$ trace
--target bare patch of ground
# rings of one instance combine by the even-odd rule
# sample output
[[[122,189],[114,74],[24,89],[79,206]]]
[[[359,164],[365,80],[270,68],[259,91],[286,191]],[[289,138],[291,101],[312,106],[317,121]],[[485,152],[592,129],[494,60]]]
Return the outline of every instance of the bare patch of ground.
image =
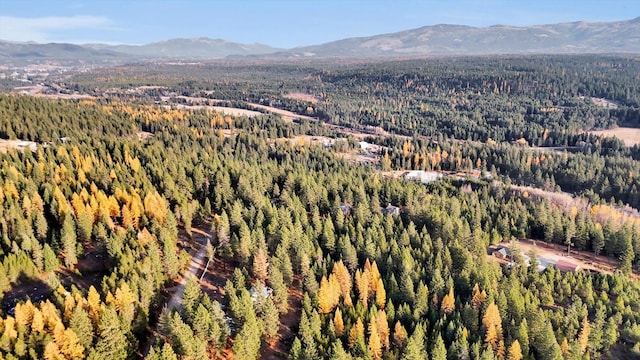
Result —
[[[310,94],[309,94],[297,92],[293,92],[282,96],[285,98],[287,98],[295,100],[305,101],[314,104],[318,103],[319,99],[320,98]]]
[[[337,156],[346,160],[352,163],[362,164],[369,165],[377,166],[380,161],[380,157],[376,155],[370,154],[350,153],[346,153],[336,153],[336,157]]]
[[[301,309],[303,294],[299,287],[294,285],[288,292],[288,299],[289,311],[280,317],[280,326],[277,335],[272,339],[266,343],[262,350],[260,358],[269,360],[276,359],[286,359],[292,344],[295,338],[295,330],[298,326],[301,315]],[[300,279],[296,278],[293,284],[299,284]]]
[[[538,257],[548,261],[555,262],[561,259],[578,265],[582,269],[598,272],[610,275],[618,268],[619,262],[613,258],[596,254],[591,252],[571,249],[569,254],[567,247],[562,245],[549,243],[540,240],[526,239],[521,239],[517,241],[516,245],[523,254],[529,254],[534,250]],[[500,245],[511,248],[515,245],[507,241],[500,244]],[[640,275],[636,270],[631,276],[636,279],[640,279]],[[503,261],[496,259],[500,262]]]
[[[67,290],[74,286],[81,290],[87,290],[92,286],[98,289],[103,278],[108,272],[111,266],[107,259],[103,249],[96,248],[93,244],[86,244],[84,247],[84,254],[78,260],[75,271],[64,268],[60,268],[56,273],[62,286]],[[32,303],[37,304],[47,299],[50,299],[52,294],[56,289],[52,289],[48,282],[50,274],[44,274],[40,278],[32,279],[19,279],[17,284],[13,285],[4,295],[1,300],[2,309],[6,312],[10,313],[17,303],[26,299],[30,299]]]
[[[28,149],[32,151],[36,151],[37,143],[29,141],[19,140],[8,140],[0,139],[0,152],[6,153],[10,149],[16,149],[20,151],[25,151],[23,150]]]
[[[511,185],[511,188],[521,193],[524,197],[543,198],[560,207],[565,210],[570,210],[574,207],[580,211],[589,211],[590,207],[587,200],[580,198],[574,198],[571,194],[564,192],[545,191],[545,190],[529,186]]]
[[[263,115],[263,113],[256,111],[238,108],[218,106],[206,105],[191,105],[175,104],[170,106],[168,105],[164,105],[164,108],[169,108],[174,107],[180,109],[187,109],[196,110],[205,109],[214,111],[222,113],[226,115],[239,116],[247,116],[249,117]]]
[[[49,299],[54,290],[50,288],[46,281],[43,279],[25,279],[22,284],[13,286],[8,292],[4,294],[1,300],[2,309],[5,314],[13,315],[16,304],[29,298],[33,304],[38,304],[46,299]]]
[[[333,145],[337,141],[347,141],[343,138],[336,139],[323,136],[303,135],[299,135],[291,138],[279,138],[275,140],[278,142],[288,142],[294,145],[322,145],[328,147]]]
[[[618,262],[614,259],[589,252],[571,249],[570,255],[567,255],[567,247],[542,241],[538,241],[530,239],[518,240],[518,246],[524,253],[528,253],[534,250],[537,254],[543,258],[556,261],[560,259],[564,259],[573,263],[577,264],[584,269],[611,274],[618,267]]]
[[[153,133],[142,131],[140,131],[136,133],[136,134],[139,141],[144,141],[154,136],[154,134]]]
[[[248,103],[246,104],[255,109],[260,111],[264,111],[280,115],[285,121],[291,122],[295,119],[302,119],[312,121],[317,121],[317,119],[304,115],[300,115],[290,111],[254,103]]]
[[[615,137],[621,140],[628,146],[640,145],[640,128],[632,128],[621,127],[617,128],[604,130],[592,131],[588,133],[605,137]]]
[[[381,171],[380,173],[384,178],[389,179],[399,179],[403,177],[409,171],[403,170],[391,170],[389,171]]]

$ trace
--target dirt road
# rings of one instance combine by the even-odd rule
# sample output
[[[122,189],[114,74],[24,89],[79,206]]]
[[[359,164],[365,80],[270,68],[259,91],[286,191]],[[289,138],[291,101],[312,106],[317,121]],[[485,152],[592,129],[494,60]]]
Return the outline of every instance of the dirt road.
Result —
[[[187,279],[191,276],[199,277],[200,273],[204,270],[205,258],[207,253],[206,250],[206,240],[210,235],[205,232],[198,229],[191,229],[194,235],[193,240],[198,246],[197,252],[191,257],[191,261],[187,270],[183,277],[180,280],[179,284],[170,290],[173,294],[164,307],[170,312],[174,309],[180,309]],[[150,340],[147,344],[142,354],[142,358],[146,358],[152,346],[154,346],[157,336],[158,336],[157,325],[151,333]]]

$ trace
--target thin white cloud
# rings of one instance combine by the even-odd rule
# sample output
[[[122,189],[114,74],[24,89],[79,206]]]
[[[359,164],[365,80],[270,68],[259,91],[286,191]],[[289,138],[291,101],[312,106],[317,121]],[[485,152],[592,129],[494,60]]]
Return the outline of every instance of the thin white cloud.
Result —
[[[33,18],[27,18],[7,16],[0,16],[0,39],[11,41],[33,41],[41,43],[54,41],[53,35],[55,32],[62,31],[86,29],[107,29],[111,25],[111,21],[107,17],[86,15],[78,15],[67,17],[54,17],[56,16]]]

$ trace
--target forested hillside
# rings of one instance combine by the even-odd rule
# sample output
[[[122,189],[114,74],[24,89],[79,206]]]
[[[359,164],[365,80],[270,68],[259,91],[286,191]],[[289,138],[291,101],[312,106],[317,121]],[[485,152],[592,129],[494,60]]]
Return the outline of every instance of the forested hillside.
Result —
[[[605,139],[585,132],[593,127],[638,126],[638,64],[631,59],[542,57],[538,59],[443,59],[354,64],[211,65],[187,69],[181,66],[106,69],[72,78],[68,88],[98,97],[88,100],[63,100],[13,95],[0,95],[0,136],[39,143],[35,151],[12,147],[0,154],[0,305],[0,352],[5,359],[148,359],[257,358],[271,356],[293,359],[630,359],[640,355],[640,285],[636,274],[640,264],[640,218],[633,208],[639,206],[640,151],[615,139]],[[532,239],[604,256],[615,265],[611,269],[563,271],[550,266],[539,272],[536,253],[521,254],[517,239]],[[248,109],[252,103],[275,106],[318,119],[287,121],[276,115],[229,116],[205,108],[186,107],[196,96]],[[198,280],[188,269],[200,232],[210,236],[207,254],[216,264]],[[388,175],[411,170],[461,174],[425,184]],[[382,146],[373,162],[353,162],[362,140]],[[486,254],[488,246],[508,242],[513,256],[508,264]],[[184,294],[179,308],[163,310],[174,286],[184,279]],[[217,294],[203,285],[213,274],[226,283]],[[617,102],[617,109],[605,109],[589,101],[594,96]],[[303,135],[334,140],[328,145],[296,141]],[[166,87],[137,91],[138,86],[156,83]],[[295,92],[308,94],[314,101],[289,96]],[[555,201],[559,189],[572,201]]]

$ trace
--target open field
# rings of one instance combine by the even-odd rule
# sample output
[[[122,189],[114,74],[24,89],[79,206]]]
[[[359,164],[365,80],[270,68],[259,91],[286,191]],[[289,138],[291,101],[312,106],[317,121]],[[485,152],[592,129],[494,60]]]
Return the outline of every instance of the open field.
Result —
[[[6,153],[10,148],[16,149],[20,151],[24,151],[24,149],[29,149],[32,151],[36,151],[37,143],[29,141],[17,140],[10,140],[0,139],[0,152]]]
[[[289,142],[295,145],[322,145],[328,147],[333,145],[337,141],[347,141],[344,138],[340,139],[335,139],[323,136],[300,135],[289,138],[280,138],[275,141],[282,142]]]
[[[591,134],[607,137],[615,137],[621,140],[628,146],[640,145],[640,128],[631,128],[619,127],[619,128],[603,130],[595,131],[590,131]]]
[[[570,262],[575,263],[584,269],[601,272],[611,275],[618,265],[618,262],[611,258],[584,251],[571,250],[571,255],[567,256],[567,248],[556,244],[552,244],[541,241],[537,241],[529,239],[518,240],[518,246],[522,252],[526,254],[533,250],[541,257],[550,260],[555,260],[564,259]]]
[[[247,116],[249,117],[263,115],[263,113],[256,111],[238,108],[218,106],[206,105],[188,105],[178,104],[176,105],[165,105],[165,108],[169,108],[173,106],[180,109],[188,109],[195,110],[206,109],[222,113],[226,115],[237,116]]]
[[[290,122],[296,119],[303,119],[311,121],[317,121],[317,119],[304,115],[300,115],[293,112],[268,106],[263,105],[254,103],[248,103],[246,104],[257,110],[265,111],[277,114],[281,116],[284,120]]]
[[[283,96],[285,98],[310,102],[310,103],[315,104],[318,102],[318,97],[308,94],[296,92],[292,92]]]

